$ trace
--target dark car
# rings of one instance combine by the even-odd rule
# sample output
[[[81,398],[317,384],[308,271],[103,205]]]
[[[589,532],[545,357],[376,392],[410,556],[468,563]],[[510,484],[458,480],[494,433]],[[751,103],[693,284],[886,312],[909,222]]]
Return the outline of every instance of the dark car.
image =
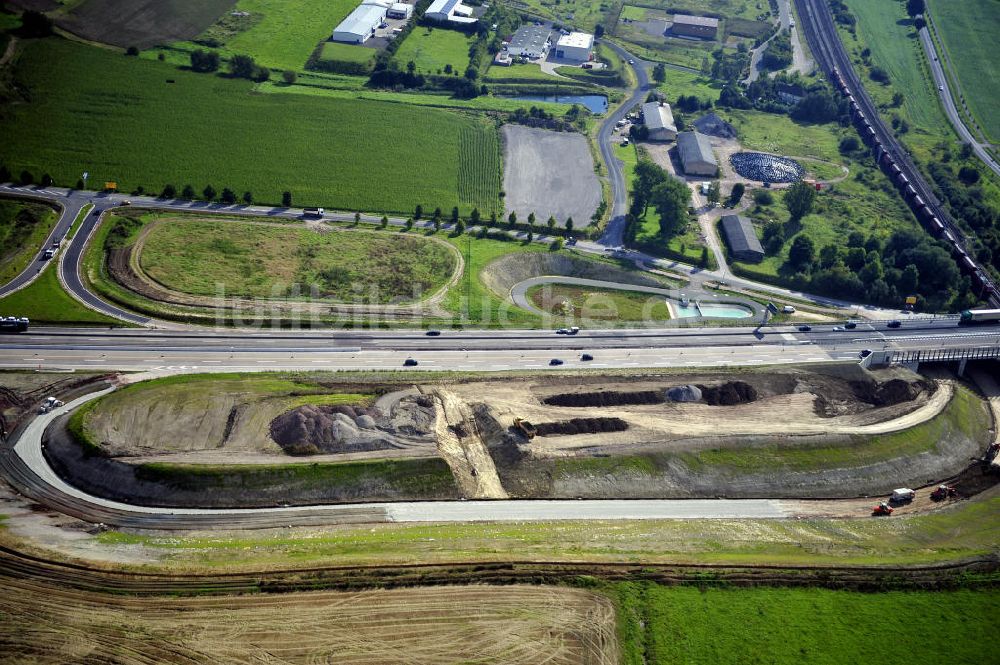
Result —
[[[419,362],[415,359],[411,358],[407,358],[404,362],[404,366],[417,366]]]
[[[857,323],[853,321],[849,321],[845,323],[844,328],[849,330],[854,329],[857,327]]]
[[[438,336],[442,335],[440,330],[430,329],[432,330],[427,330],[425,334],[428,336]]]
[[[800,332],[808,332],[812,330],[811,326],[807,325],[801,325],[797,327]]]
[[[887,327],[890,328],[900,328],[902,324],[901,321],[897,320],[892,320],[887,323]]]
[[[583,353],[581,356],[581,360],[584,361],[591,361],[593,360],[593,356],[591,354],[587,353]]]
[[[563,365],[564,361],[558,358],[554,358],[550,360],[549,365],[554,366]]]

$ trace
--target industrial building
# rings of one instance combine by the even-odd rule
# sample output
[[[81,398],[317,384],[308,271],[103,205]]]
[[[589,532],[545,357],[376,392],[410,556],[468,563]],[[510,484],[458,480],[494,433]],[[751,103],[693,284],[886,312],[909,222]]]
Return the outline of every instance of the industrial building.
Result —
[[[764,259],[765,253],[753,227],[752,221],[741,215],[726,215],[721,218],[721,226],[732,256],[734,260],[757,263]]]
[[[649,129],[648,140],[653,141],[669,141],[675,139],[678,134],[669,104],[662,102],[652,101],[642,105],[643,124]]]
[[[357,44],[362,44],[370,38],[385,19],[389,7],[391,3],[384,0],[366,0],[356,8],[334,29],[331,37],[332,41]]]
[[[461,4],[461,0],[434,0],[425,12],[424,17],[430,20],[440,22],[449,22],[465,24],[475,23],[478,20],[472,16],[473,12],[472,8]]]
[[[673,16],[673,22],[670,29],[670,34],[680,36],[694,37],[714,40],[717,34],[719,22],[717,18],[677,14]]]
[[[560,37],[556,45],[556,57],[563,59],[584,62],[591,60],[594,43],[594,36],[587,33],[577,32],[573,32]]]
[[[409,19],[412,14],[413,9],[413,5],[404,3],[397,2],[390,6],[387,11],[387,17],[394,19]]]
[[[507,46],[508,51],[512,57],[522,57],[535,60],[545,58],[551,45],[551,28],[547,25],[528,24],[518,29],[511,38]]]
[[[685,174],[703,176],[714,177],[718,170],[718,162],[713,152],[709,137],[696,131],[689,131],[677,134],[676,139],[678,154]]]

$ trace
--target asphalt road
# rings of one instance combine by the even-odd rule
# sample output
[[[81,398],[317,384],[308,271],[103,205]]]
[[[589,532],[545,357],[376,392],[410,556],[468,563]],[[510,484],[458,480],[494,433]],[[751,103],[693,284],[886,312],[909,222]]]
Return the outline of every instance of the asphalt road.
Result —
[[[644,102],[650,88],[647,70],[648,63],[636,58],[619,46],[607,40],[601,42],[625,59],[635,61],[632,66],[636,76],[638,85],[631,97],[614,112],[610,113],[599,129],[598,142],[603,160],[608,168],[608,176],[612,190],[610,219],[600,240],[601,244],[615,247],[623,244],[628,193],[621,162],[613,154],[613,132],[617,121],[622,119],[635,105]]]
[[[938,90],[938,94],[951,124],[962,140],[972,146],[973,151],[981,161],[996,174],[1000,176],[1000,164],[987,151],[983,144],[976,138],[965,124],[959,111],[954,102],[954,98],[928,28],[919,29],[919,37],[924,50],[927,55],[935,85]]]
[[[5,284],[0,285],[0,298],[28,286],[49,266],[57,261],[42,258],[43,251],[57,241],[62,242],[81,208],[86,204],[86,199],[78,198],[60,201],[54,201],[50,198],[33,196],[31,190],[26,188],[25,192],[4,190],[4,194],[20,198],[39,201],[54,202],[60,207],[60,216],[52,230],[46,238],[42,247],[38,248],[35,256],[22,272]]]

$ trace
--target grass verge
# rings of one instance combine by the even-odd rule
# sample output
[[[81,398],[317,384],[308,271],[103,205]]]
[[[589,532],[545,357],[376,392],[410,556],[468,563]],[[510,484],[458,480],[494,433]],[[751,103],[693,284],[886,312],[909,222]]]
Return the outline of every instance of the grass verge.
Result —
[[[40,276],[28,286],[0,299],[0,315],[9,316],[25,316],[35,323],[98,325],[125,325],[120,321],[86,308],[64,290],[58,278],[56,265],[51,265]]]

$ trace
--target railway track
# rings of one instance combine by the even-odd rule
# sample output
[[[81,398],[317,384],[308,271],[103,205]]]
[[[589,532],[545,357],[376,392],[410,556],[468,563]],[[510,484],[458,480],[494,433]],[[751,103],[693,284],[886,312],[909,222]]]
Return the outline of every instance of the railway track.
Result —
[[[931,187],[913,163],[906,151],[880,117],[876,106],[865,90],[837,33],[833,17],[826,0],[796,0],[803,30],[819,65],[838,89],[850,102],[852,119],[862,138],[874,152],[877,163],[893,181],[919,220],[930,233],[949,244],[953,255],[961,270],[970,276],[977,294],[995,307],[1000,306],[1000,290],[970,252],[970,239],[956,224],[934,194]]]

